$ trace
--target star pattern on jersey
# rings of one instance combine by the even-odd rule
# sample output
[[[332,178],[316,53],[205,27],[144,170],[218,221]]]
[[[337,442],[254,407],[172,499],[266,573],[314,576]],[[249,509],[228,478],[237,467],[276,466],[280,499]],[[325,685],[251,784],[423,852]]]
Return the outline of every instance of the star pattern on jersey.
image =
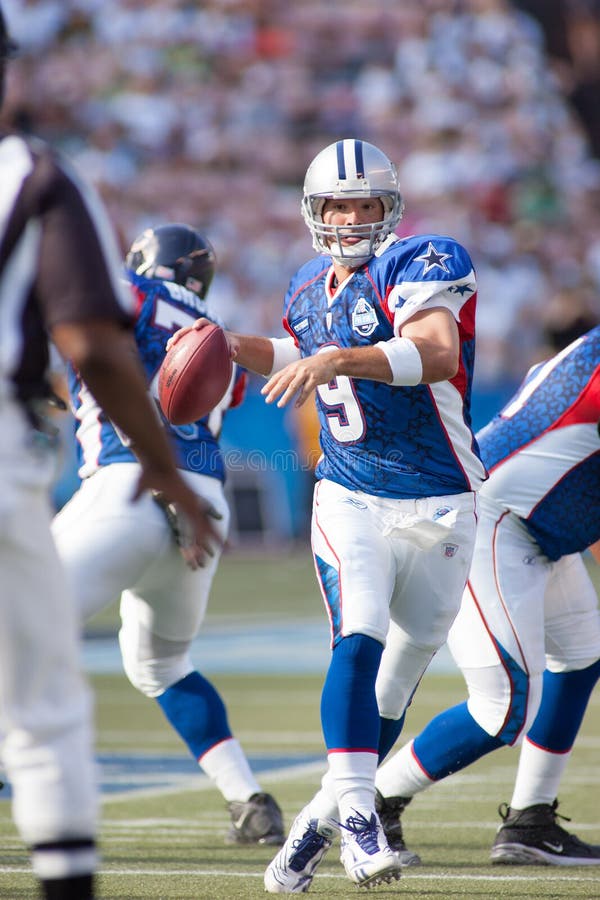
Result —
[[[449,293],[456,293],[463,297],[467,293],[473,293],[473,290],[471,286],[467,284],[462,285],[454,285],[449,288]]]
[[[428,244],[427,252],[415,258],[415,261],[422,261],[424,264],[424,269],[423,274],[427,275],[431,269],[438,268],[449,274],[449,270],[445,263],[447,259],[451,258],[452,254],[440,252],[437,251],[431,240]]]

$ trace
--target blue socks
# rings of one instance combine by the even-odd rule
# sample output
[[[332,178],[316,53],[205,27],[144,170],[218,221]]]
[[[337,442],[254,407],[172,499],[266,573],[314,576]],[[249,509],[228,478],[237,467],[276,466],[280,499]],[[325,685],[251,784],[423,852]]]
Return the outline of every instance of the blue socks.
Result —
[[[439,780],[454,772],[459,771],[486,754],[506,743],[498,737],[492,736],[483,730],[468,712],[467,703],[463,702],[435,717],[414,741],[413,750],[420,764],[431,779]],[[537,746],[555,753],[566,753],[572,748],[587,706],[590,695],[600,676],[600,659],[584,670],[560,673],[545,671],[542,700],[537,716],[527,735],[529,740]]]
[[[380,717],[379,761],[381,764],[396,742],[403,728],[406,715],[406,710],[398,720]]]
[[[542,700],[535,720],[527,735],[528,739],[538,747],[557,753],[568,752],[572,747],[584,716],[590,695],[600,675],[600,659],[590,666],[582,670],[558,673],[553,673],[545,670],[544,675]]]
[[[454,772],[460,770],[496,748],[503,746],[503,741],[499,738],[491,736],[481,728],[468,711],[467,703],[465,702],[443,712],[434,718],[417,737],[413,744],[413,751],[428,776],[434,780],[439,780]]]
[[[374,639],[358,633],[344,638],[334,647],[321,698],[321,721],[327,749],[378,752],[380,722],[375,691],[375,683],[384,646]]]
[[[194,671],[170,687],[156,699],[169,722],[187,745],[194,757],[198,759],[212,747],[221,741],[232,737],[228,722],[226,708],[220,696],[212,684],[199,673]]]

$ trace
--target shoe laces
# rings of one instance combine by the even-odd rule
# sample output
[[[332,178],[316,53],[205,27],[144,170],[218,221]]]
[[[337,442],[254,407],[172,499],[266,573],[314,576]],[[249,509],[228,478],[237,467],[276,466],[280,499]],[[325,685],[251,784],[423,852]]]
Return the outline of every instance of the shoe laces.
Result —
[[[551,805],[551,810],[554,816],[554,819],[561,819],[564,821],[570,822],[571,818],[558,813],[557,810],[559,804],[556,798]]]
[[[356,816],[350,816],[345,823],[340,823],[341,827],[350,832],[355,838],[361,849],[369,855],[373,855],[379,851],[377,820],[373,814],[369,820],[361,813],[354,809]]]
[[[303,869],[312,859],[317,852],[322,849],[327,839],[322,835],[310,824],[302,837],[295,840],[292,845],[294,852],[294,867],[300,867]]]
[[[537,804],[524,810],[514,811],[509,805],[504,802],[499,805],[498,812],[504,823],[510,825],[513,823],[507,820],[516,813],[524,813],[532,809],[539,810],[540,815],[548,819],[547,824],[551,825],[564,835],[570,835],[557,822],[557,818],[567,822],[571,821],[570,817],[559,814],[557,810],[559,803],[556,797],[551,804]],[[544,824],[543,822],[538,822],[534,823],[529,823],[529,827],[538,827]]]

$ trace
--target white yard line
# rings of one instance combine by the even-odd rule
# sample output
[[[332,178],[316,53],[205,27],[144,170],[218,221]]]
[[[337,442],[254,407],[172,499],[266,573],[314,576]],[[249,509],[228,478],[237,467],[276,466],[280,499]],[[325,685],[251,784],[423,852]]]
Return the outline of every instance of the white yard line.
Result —
[[[474,882],[501,883],[524,883],[543,880],[545,883],[560,884],[578,883],[599,885],[597,875],[584,876],[570,873],[546,875],[542,876],[538,873],[513,875],[481,875],[434,873],[428,874],[404,870],[401,878],[413,881]],[[101,868],[98,874],[106,876],[112,875],[137,877],[146,876],[171,878],[175,876],[204,877],[234,877],[246,879],[251,878],[263,879],[263,871],[238,871],[215,869],[175,869],[139,867],[127,869],[118,868]],[[14,866],[0,866],[0,874],[31,874],[30,867]],[[330,879],[347,882],[347,875],[319,872],[319,881]]]

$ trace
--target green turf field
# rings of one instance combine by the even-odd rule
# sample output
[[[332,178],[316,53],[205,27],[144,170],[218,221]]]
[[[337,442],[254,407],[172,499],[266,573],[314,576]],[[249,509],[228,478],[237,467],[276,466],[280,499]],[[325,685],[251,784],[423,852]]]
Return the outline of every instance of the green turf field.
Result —
[[[185,900],[237,900],[264,897],[262,875],[273,851],[256,847],[234,848],[223,843],[229,820],[222,798],[189,761],[185,750],[165,723],[157,706],[139,695],[120,674],[92,677],[97,699],[98,754],[102,760],[129,754],[137,759],[179,761],[182,769],[167,787],[162,783],[160,765],[145,774],[137,791],[127,791],[138,775],[121,765],[112,782],[119,790],[103,798],[101,839],[102,869],[98,884],[100,900]],[[439,900],[470,897],[474,900],[600,898],[599,868],[491,867],[487,856],[498,821],[497,804],[509,800],[518,752],[506,747],[419,796],[404,815],[407,844],[421,854],[424,866],[408,870],[398,884],[373,889],[372,895]],[[272,766],[260,775],[263,786],[275,794],[283,808],[287,824],[316,788],[323,768],[318,706],[322,675],[243,675],[213,676],[229,706],[231,725],[253,761],[284,756],[288,763],[284,768]],[[281,559],[245,559],[238,554],[225,558],[215,589],[210,620],[297,618],[299,604],[309,618],[322,615],[307,556],[285,553]],[[574,819],[566,825],[586,840],[600,843],[599,789],[600,697],[596,692],[560,792],[561,811]],[[35,882],[29,872],[28,857],[12,826],[8,801],[0,802],[0,831],[4,850],[0,864],[0,899],[35,898]],[[435,713],[464,696],[459,675],[426,675],[407,718],[404,739],[414,734]],[[344,876],[335,845],[322,865],[310,891],[317,897],[339,900],[360,894]],[[97,627],[113,628],[116,614],[112,610],[96,622]],[[290,653],[294,653],[293,624],[290,630]]]

